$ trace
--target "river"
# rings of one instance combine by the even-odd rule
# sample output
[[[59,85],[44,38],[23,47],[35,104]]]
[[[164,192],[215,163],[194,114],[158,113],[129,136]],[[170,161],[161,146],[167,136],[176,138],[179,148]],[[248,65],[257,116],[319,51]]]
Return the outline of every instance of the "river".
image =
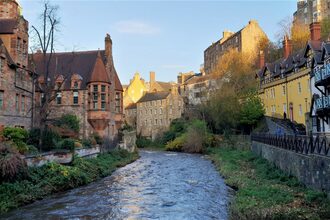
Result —
[[[13,211],[2,217],[5,219],[26,219],[30,220],[39,219],[157,219],[181,220],[185,219],[189,220],[196,219],[204,220],[211,219],[227,219],[228,194],[226,185],[212,163],[201,155],[147,151],[140,151],[141,158],[135,162],[117,170],[110,176],[89,185],[58,194],[36,202]]]

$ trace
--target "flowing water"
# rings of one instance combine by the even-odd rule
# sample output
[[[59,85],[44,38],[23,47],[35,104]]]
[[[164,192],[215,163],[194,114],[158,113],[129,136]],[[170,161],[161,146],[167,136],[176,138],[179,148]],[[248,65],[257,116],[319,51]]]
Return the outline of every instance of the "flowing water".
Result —
[[[117,170],[110,176],[92,184],[55,195],[13,211],[2,217],[5,219],[26,219],[30,220],[39,219],[167,219],[171,220],[180,219],[199,219],[203,220],[212,219],[227,219],[227,211],[228,197],[227,188],[222,179],[211,162],[200,155],[196,155],[176,153],[140,151],[141,158],[135,162]]]

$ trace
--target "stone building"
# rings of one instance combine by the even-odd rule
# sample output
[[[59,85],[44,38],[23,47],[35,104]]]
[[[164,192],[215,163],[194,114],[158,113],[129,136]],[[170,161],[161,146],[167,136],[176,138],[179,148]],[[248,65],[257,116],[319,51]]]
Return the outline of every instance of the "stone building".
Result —
[[[129,125],[135,128],[136,128],[137,118],[137,104],[135,103],[133,103],[129,105],[125,108],[124,114],[125,112],[125,122]]]
[[[124,87],[124,102],[123,100],[124,108],[125,108],[130,105],[136,103],[148,90],[147,86],[144,80],[141,78],[139,73],[137,71],[134,76],[129,85],[125,86]]]
[[[141,135],[141,136],[150,138],[153,140],[160,136],[164,131],[168,130],[171,122],[173,120],[181,117],[183,112],[183,101],[182,97],[178,93],[177,88],[173,86],[173,88],[170,93],[165,91],[159,92],[155,92],[147,93],[138,101],[137,106],[137,134]]]
[[[301,23],[309,25],[313,22],[318,22],[325,18],[330,18],[330,0],[298,0],[297,3],[297,10],[294,14],[294,22]]]
[[[87,51],[60,53],[53,53],[49,67],[50,71],[49,76],[56,80],[56,86],[61,88],[55,88],[57,92],[56,97],[51,106],[50,119],[59,117],[65,114],[73,114],[79,117],[80,121],[80,137],[85,138],[96,132],[100,135],[114,140],[123,122],[123,90],[121,84],[114,66],[112,54],[112,40],[108,34],[105,39],[105,50]],[[36,82],[40,84],[44,83],[43,72],[44,68],[43,63],[45,56],[41,53],[30,55],[37,72],[40,76]],[[41,105],[43,93],[37,90],[35,96],[36,112]],[[48,58],[49,54],[45,57]]]
[[[204,52],[204,69],[206,74],[217,74],[219,69],[218,64],[219,60],[224,53],[231,49],[234,49],[240,52],[245,54],[253,60],[259,54],[258,50],[260,41],[263,39],[268,38],[264,32],[256,21],[252,20],[253,21],[249,21],[248,25],[243,28],[239,31],[235,33],[234,32],[226,31],[223,32],[223,37],[215,43],[208,47]]]
[[[30,128],[32,124],[33,113],[32,109],[33,103],[33,79],[31,71],[28,70],[28,23],[20,13],[20,7],[16,0],[7,0],[5,1],[0,1],[0,127],[7,126],[15,126],[19,127]]]

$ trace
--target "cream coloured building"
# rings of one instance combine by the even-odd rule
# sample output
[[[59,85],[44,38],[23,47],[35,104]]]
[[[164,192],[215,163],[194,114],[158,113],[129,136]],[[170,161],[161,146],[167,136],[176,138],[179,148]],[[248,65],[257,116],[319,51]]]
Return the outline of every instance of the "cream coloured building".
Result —
[[[174,88],[169,92],[155,92],[147,93],[138,101],[137,106],[137,134],[146,137],[150,138],[154,140],[158,137],[164,132],[169,129],[170,124],[172,120],[182,117],[184,107],[183,106],[183,98],[179,95],[176,87],[172,87]]]

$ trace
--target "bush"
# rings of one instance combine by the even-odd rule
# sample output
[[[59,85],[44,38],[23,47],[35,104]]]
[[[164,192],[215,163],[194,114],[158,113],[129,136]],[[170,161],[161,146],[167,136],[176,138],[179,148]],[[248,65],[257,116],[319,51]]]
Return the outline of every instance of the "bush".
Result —
[[[73,151],[75,148],[75,143],[76,141],[72,139],[68,138],[66,139],[65,139],[59,142],[61,143],[56,147],[59,149],[63,149]]]
[[[77,148],[82,148],[83,146],[80,142],[76,141],[74,143],[74,147]]]
[[[137,137],[136,144],[138,148],[143,148],[152,147],[153,143],[151,140],[144,137]]]
[[[186,132],[187,126],[188,125],[187,121],[186,121],[182,119],[176,119],[171,122],[171,123],[169,131],[166,131],[163,136],[161,141],[163,144],[167,144],[168,142],[172,141],[177,137],[178,137],[184,133]]]
[[[92,142],[91,139],[83,139],[82,142],[83,147],[90,148],[92,146]]]
[[[27,144],[37,146],[39,146],[40,133],[40,129],[38,128],[33,128],[29,131],[28,135]]]
[[[21,142],[26,142],[26,141],[28,137],[28,132],[24,129],[20,128],[6,127],[3,131],[3,136],[7,139],[13,141],[15,144]]]
[[[166,150],[171,151],[176,151],[180,152],[182,151],[184,146],[186,142],[187,136],[184,134],[169,142],[168,142],[166,146]]]
[[[42,135],[42,142],[43,144],[42,149],[43,151],[47,151],[55,149],[57,145],[61,140],[60,135],[56,132],[48,128],[48,129],[45,130]]]
[[[3,143],[1,143],[0,146],[0,182],[13,180],[18,174],[23,173],[26,171],[26,165],[24,159],[21,158],[19,153],[16,151],[10,146]]]
[[[79,132],[80,128],[80,122],[79,118],[75,115],[69,114],[65,114],[67,115],[62,115],[62,117],[58,119],[55,123],[55,125],[63,128],[67,128],[71,129],[76,132]]]

